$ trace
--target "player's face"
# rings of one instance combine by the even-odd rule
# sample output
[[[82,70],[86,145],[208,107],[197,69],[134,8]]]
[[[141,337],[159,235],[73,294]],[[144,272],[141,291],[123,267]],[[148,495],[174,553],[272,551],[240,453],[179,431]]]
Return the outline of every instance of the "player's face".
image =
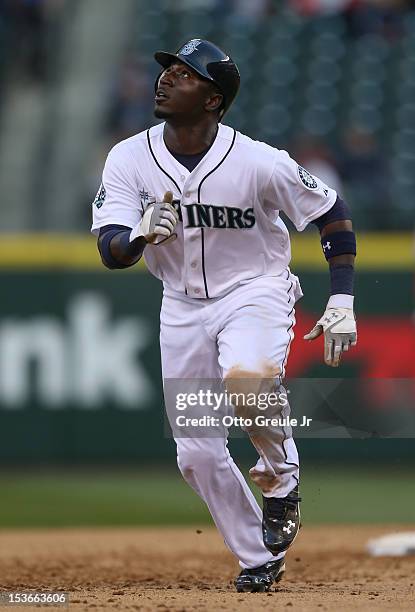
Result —
[[[177,62],[165,69],[161,75],[158,82],[155,98],[155,106],[154,113],[156,117],[166,119],[182,120],[184,124],[195,120],[205,114],[212,104],[212,98],[218,97],[213,90],[212,85],[206,80],[202,78],[193,70],[183,63]]]

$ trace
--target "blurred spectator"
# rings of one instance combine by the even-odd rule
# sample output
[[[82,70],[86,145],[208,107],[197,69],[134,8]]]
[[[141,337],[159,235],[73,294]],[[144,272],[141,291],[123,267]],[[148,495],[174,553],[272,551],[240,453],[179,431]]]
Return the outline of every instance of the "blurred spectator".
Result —
[[[32,79],[37,80],[44,80],[46,69],[46,58],[44,41],[46,25],[45,21],[44,4],[42,0],[10,0],[5,2],[6,18],[9,28],[13,32],[14,53],[12,59],[12,70]]]
[[[16,77],[35,82],[42,82],[48,77],[48,41],[54,14],[64,6],[66,0],[0,0],[0,16],[4,27],[7,31],[8,38],[10,42],[7,59],[9,73],[12,78]]]
[[[392,40],[402,35],[403,31],[403,19],[409,10],[414,9],[414,0],[362,0],[351,7],[352,9],[345,12],[345,15],[350,33],[354,36],[361,36],[366,34],[375,33],[381,35],[388,40]]]
[[[319,14],[326,15],[345,11],[357,4],[360,0],[289,0],[289,3],[294,10],[300,14],[310,16]]]
[[[377,33],[388,39],[394,39],[402,34],[402,21],[407,12],[415,8],[415,0],[289,0],[290,5],[295,11],[304,16],[327,16],[339,13],[344,15],[349,32],[353,36],[360,36],[371,33]]]
[[[111,100],[109,109],[107,126],[112,142],[117,142],[141,131],[152,121],[153,99],[152,93],[154,86],[153,80],[145,70],[141,61],[137,56],[131,53],[124,58],[110,92]]]
[[[341,175],[345,183],[347,194],[350,200],[350,204],[358,209],[358,213],[368,218],[371,223],[381,229],[391,227],[391,220],[390,216],[394,214],[393,208],[390,204],[390,179],[388,165],[373,134],[367,131],[363,127],[356,125],[350,125],[343,134],[342,148],[340,152],[339,165]],[[376,221],[372,220],[375,214]]]
[[[166,0],[165,5],[165,9],[171,11],[183,11],[203,9],[208,10],[215,8],[218,3],[225,3],[229,0]]]
[[[171,11],[179,12],[203,10],[209,11],[210,15],[222,19],[228,17],[233,24],[242,24],[254,26],[262,21],[268,16],[275,13],[278,7],[281,3],[274,0],[167,0],[165,8]]]
[[[7,37],[7,21],[6,14],[5,0],[0,0],[0,103],[3,92],[3,87],[1,86],[1,82],[4,76],[4,70],[6,65],[7,57],[8,44]]]
[[[341,196],[344,191],[341,178],[333,155],[330,149],[324,140],[307,134],[303,134],[296,137],[293,143],[289,148],[294,158],[297,162],[332,188]]]
[[[275,14],[276,8],[274,0],[255,0],[255,3],[251,0],[231,0],[233,12],[232,19],[235,23],[242,22],[246,24],[255,25],[263,21],[268,17]]]

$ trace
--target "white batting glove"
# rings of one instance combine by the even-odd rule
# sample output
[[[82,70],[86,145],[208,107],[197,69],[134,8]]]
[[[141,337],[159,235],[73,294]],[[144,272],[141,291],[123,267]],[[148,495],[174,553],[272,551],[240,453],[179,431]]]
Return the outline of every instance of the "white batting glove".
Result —
[[[131,242],[138,237],[143,236],[147,242],[156,245],[173,241],[178,236],[173,232],[179,219],[176,211],[172,205],[173,193],[169,191],[164,194],[163,202],[150,205],[146,210],[140,222],[131,232],[129,240]]]
[[[313,340],[324,333],[324,360],[327,365],[334,367],[339,366],[342,353],[349,350],[349,347],[357,345],[357,328],[353,308],[347,308],[335,306],[331,306],[330,299],[323,316],[319,319],[314,327],[309,333],[304,336],[305,340]],[[331,296],[334,298],[339,296]]]

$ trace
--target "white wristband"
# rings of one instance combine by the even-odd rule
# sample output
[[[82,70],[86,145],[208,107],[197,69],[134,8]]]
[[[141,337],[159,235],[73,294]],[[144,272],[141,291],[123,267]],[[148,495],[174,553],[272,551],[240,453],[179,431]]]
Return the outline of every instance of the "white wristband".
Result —
[[[354,296],[347,294],[335,294],[330,297],[327,304],[327,308],[345,308],[353,310]]]

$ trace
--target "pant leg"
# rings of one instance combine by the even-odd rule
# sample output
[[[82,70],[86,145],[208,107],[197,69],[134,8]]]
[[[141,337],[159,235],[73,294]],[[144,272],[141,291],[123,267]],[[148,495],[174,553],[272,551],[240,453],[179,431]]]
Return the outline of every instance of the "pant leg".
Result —
[[[234,462],[228,450],[226,433],[214,436],[214,431],[206,433],[205,437],[182,437],[176,433],[177,459],[179,468],[183,476],[188,483],[206,503],[217,527],[221,533],[226,544],[239,560],[241,567],[256,567],[281,556],[275,557],[264,547],[262,536],[262,512],[242,474]],[[198,380],[214,379],[218,380],[221,376],[216,339],[208,334],[204,325],[206,308],[198,301],[165,296],[162,304],[160,340],[163,376],[165,392],[166,409],[173,431],[178,431],[173,422],[177,414],[174,404],[174,394],[179,388],[185,392],[197,385]]]
[[[270,381],[274,384],[279,384],[284,375],[295,323],[294,305],[297,279],[287,271],[284,276],[260,278],[244,285],[230,294],[221,306],[225,309],[225,321],[218,335],[219,361],[223,371],[223,376],[235,382],[232,389],[257,387],[258,380]],[[246,429],[259,455],[259,461],[250,471],[251,478],[261,488],[264,496],[284,497],[298,484],[299,474],[299,463],[298,454],[290,427],[255,427]],[[290,412],[288,403],[282,410],[281,416],[289,417]],[[266,411],[264,416],[275,416]],[[241,379],[242,386],[237,380],[238,375]]]

